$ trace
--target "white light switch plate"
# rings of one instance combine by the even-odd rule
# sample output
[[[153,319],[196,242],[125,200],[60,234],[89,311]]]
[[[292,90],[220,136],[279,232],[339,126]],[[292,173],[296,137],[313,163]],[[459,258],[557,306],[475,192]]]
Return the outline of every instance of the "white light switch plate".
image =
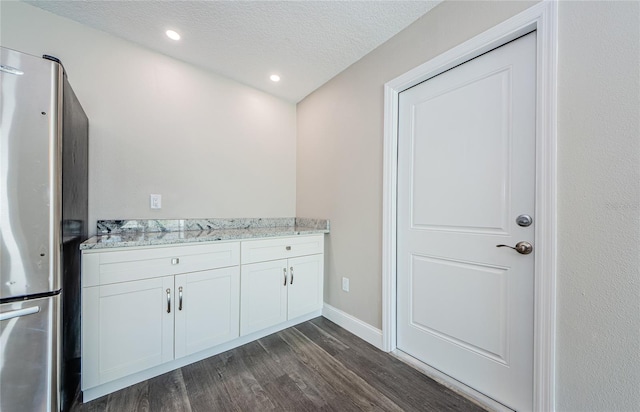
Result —
[[[159,194],[150,194],[150,208],[153,209],[161,209],[161,195]]]

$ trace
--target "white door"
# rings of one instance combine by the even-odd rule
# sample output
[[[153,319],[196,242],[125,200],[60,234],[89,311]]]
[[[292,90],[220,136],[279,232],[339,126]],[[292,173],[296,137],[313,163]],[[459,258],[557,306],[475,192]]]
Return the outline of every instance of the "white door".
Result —
[[[534,248],[534,224],[521,226],[515,222],[519,215],[530,215],[534,220],[536,67],[536,38],[534,32],[452,69],[401,93],[399,99],[397,277],[397,348],[513,409],[530,410],[533,405],[533,319],[534,253],[522,254],[501,245],[515,246],[519,241],[529,242]]]
[[[238,266],[176,275],[175,280],[175,358],[186,356],[231,340],[239,336],[240,277],[240,271]]]
[[[97,368],[100,384],[116,379],[156,366],[173,359],[173,349],[175,298],[173,292],[174,276],[158,278],[99,286],[99,299],[92,302],[97,307],[90,307],[85,315],[98,314],[99,336],[90,337],[99,342],[98,356],[89,360],[83,359],[93,364],[88,365],[89,375],[94,375]]]
[[[288,319],[292,319],[323,308],[323,281],[324,271],[323,269],[324,259],[323,255],[317,254],[307,256],[292,258],[288,259],[289,273],[288,300]]]
[[[287,320],[287,298],[288,272],[286,259],[241,265],[241,307],[240,335],[242,336],[269,327]]]

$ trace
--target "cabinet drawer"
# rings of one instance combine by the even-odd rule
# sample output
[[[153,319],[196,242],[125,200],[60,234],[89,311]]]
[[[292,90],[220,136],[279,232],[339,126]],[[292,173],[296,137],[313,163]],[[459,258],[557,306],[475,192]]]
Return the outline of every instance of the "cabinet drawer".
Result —
[[[324,253],[324,235],[320,235],[305,236],[246,241],[241,242],[241,260],[243,264],[282,259],[299,256]]]
[[[96,284],[106,284],[151,278],[239,265],[239,242],[229,242],[229,243],[198,245],[130,250],[124,250],[99,253],[97,258],[89,259],[87,263],[94,262],[98,265],[91,270],[83,270],[83,286],[89,286]],[[83,264],[83,269],[87,269]]]

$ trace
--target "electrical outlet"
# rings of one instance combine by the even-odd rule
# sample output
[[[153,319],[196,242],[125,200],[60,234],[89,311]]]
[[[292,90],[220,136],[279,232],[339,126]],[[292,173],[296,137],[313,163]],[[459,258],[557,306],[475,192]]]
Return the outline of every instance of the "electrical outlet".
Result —
[[[345,277],[343,277],[342,280],[342,290],[346,292],[349,292],[349,279]]]
[[[153,209],[161,209],[161,195],[159,194],[150,194],[150,208]]]

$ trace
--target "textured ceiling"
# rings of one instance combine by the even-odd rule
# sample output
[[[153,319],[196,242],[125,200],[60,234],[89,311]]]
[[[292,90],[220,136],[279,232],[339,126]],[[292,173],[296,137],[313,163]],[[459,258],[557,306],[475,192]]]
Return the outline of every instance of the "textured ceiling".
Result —
[[[207,69],[292,102],[297,102],[340,72],[413,22],[441,1],[122,1],[72,0],[62,1],[26,1],[35,6],[147,47],[162,53]],[[170,41],[163,33],[168,29],[174,29],[183,36],[179,42]],[[278,84],[269,81],[269,74],[278,73],[282,79]]]

